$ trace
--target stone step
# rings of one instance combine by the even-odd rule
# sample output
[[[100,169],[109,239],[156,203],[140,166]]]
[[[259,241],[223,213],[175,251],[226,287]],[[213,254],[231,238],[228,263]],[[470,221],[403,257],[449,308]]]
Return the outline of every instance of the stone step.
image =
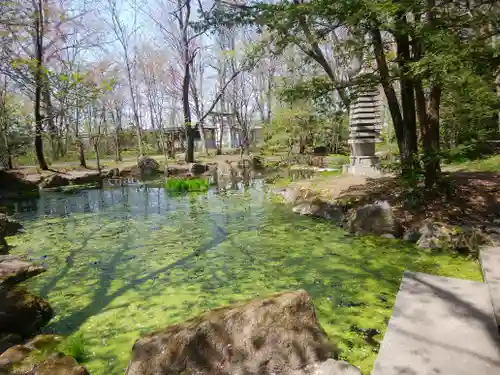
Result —
[[[420,273],[405,272],[396,300],[394,310],[371,375],[400,375],[404,374],[419,375],[500,375],[500,337],[497,332],[488,286],[484,283],[429,275]]]
[[[480,254],[480,260],[483,276],[485,281],[488,285],[492,302],[497,325],[500,332],[500,247],[493,247],[486,247],[481,249]]]

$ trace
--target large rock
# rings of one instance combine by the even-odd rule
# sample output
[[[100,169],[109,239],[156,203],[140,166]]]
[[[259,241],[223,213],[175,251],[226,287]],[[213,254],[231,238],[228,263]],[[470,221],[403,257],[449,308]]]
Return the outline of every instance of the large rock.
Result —
[[[452,239],[453,232],[446,224],[437,222],[427,219],[421,225],[419,229],[420,237],[417,242],[417,246],[421,248],[431,248],[429,249],[447,248],[450,246]]]
[[[0,170],[0,198],[9,199],[34,198],[39,197],[39,192],[38,187],[36,181],[30,181],[25,178],[25,176],[11,172],[3,171]]]
[[[194,175],[200,175],[208,171],[209,169],[208,165],[199,163],[193,163],[189,165],[189,172]]]
[[[301,202],[295,205],[292,209],[293,212],[303,215],[318,217],[333,221],[340,223],[342,221],[344,214],[342,207],[323,201],[320,199],[314,199],[311,201],[307,201]]]
[[[7,254],[9,251],[9,247],[5,238],[7,236],[14,235],[22,231],[23,227],[20,223],[3,213],[0,213],[0,254]]]
[[[22,337],[18,335],[9,333],[0,333],[0,354],[4,352],[11,347],[18,344],[21,344],[23,341]]]
[[[53,174],[46,177],[39,183],[39,187],[41,190],[55,188],[69,185],[70,182],[69,179],[59,174]]]
[[[19,233],[23,231],[23,226],[17,221],[11,218],[5,214],[4,213],[0,213],[0,235],[7,236],[11,236]]]
[[[48,323],[53,315],[53,311],[49,304],[39,297],[34,295],[23,289],[17,287],[1,286],[0,289],[0,333],[8,333],[17,334],[23,337],[27,337],[31,336]]]
[[[111,169],[105,173],[105,177],[108,178],[119,178],[120,176],[120,170],[117,168],[113,168]]]
[[[26,360],[30,355],[32,351],[31,349],[22,345],[16,345],[9,348],[0,355],[0,373],[0,374],[4,375],[1,371],[9,371],[13,367],[17,365]]]
[[[318,198],[317,192],[304,188],[294,188],[286,187],[288,188],[279,189],[274,192],[280,196],[284,199],[285,203],[292,204],[298,204],[302,202],[309,201]]]
[[[356,209],[348,224],[348,228],[349,232],[359,235],[376,235],[380,236],[385,235],[391,235],[395,237],[401,237],[403,234],[403,228],[400,221],[395,216],[388,202],[382,201],[360,207]]]
[[[42,267],[23,260],[16,256],[10,255],[0,255],[0,285],[4,285],[7,284],[11,285],[16,284],[22,282],[43,272],[45,272],[45,268]]]
[[[420,237],[417,242],[417,246],[421,248],[438,249],[448,249],[477,256],[480,247],[484,245],[491,245],[493,242],[490,236],[477,228],[463,228],[427,219],[420,225],[419,232]]]
[[[99,182],[101,178],[101,176],[98,172],[88,173],[81,173],[73,172],[73,175],[69,178],[69,182],[73,185],[80,185],[95,184]]]
[[[65,356],[61,354],[56,354],[40,364],[35,366],[34,371],[25,375],[89,375],[89,373],[85,367],[79,365],[75,359],[69,356]]]
[[[174,165],[172,166],[168,166],[165,171],[165,173],[168,177],[172,176],[187,175],[190,173],[187,165]]]
[[[134,344],[132,357],[125,375],[224,374],[277,374],[289,374],[315,364],[321,363],[334,356],[336,351],[318,322],[310,296],[304,290],[289,292],[262,299],[256,299],[244,304],[214,310],[184,323],[171,326],[162,331],[145,336]]]
[[[37,350],[26,345],[17,345],[10,348],[0,356],[0,375],[15,375],[89,375],[88,371],[83,367],[79,365],[75,359],[69,356],[59,353],[50,354],[51,350]]]
[[[160,172],[160,167],[158,162],[154,159],[150,157],[145,156],[140,159],[139,160],[137,166],[140,171],[141,176],[150,176],[156,174]]]
[[[361,375],[361,371],[357,368],[344,361],[338,361],[333,359],[329,359],[324,362],[308,366],[303,369],[294,371],[289,375]]]

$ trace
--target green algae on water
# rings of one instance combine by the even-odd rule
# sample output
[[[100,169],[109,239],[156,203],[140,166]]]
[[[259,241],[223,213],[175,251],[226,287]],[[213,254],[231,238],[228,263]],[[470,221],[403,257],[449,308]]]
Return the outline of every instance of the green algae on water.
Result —
[[[187,179],[179,178],[170,178],[165,180],[165,188],[168,192],[173,193],[197,192],[202,191],[206,191],[209,187],[209,183],[207,179],[199,178],[191,178]]]
[[[350,237],[330,223],[291,213],[284,205],[270,203],[269,196],[264,187],[258,185],[243,191],[215,194],[211,193],[170,197],[164,194],[162,189],[144,189],[126,188],[102,192],[92,191],[82,198],[86,203],[76,203],[74,196],[62,195],[65,200],[50,196],[48,207],[98,206],[93,212],[72,214],[68,216],[43,218],[41,214],[25,218],[26,234],[9,240],[16,245],[13,253],[26,255],[48,267],[47,272],[29,281],[29,287],[51,303],[57,314],[44,331],[68,335],[83,335],[89,356],[85,365],[94,374],[113,375],[123,374],[131,354],[132,345],[140,336],[193,317],[208,309],[278,292],[303,288],[311,295],[321,324],[330,337],[342,350],[342,358],[361,368],[364,374],[369,374],[376,356],[374,349],[352,327],[380,329],[381,333],[376,339],[381,340],[390,317],[403,271],[407,270],[477,280],[481,278],[477,263],[443,252],[422,250],[395,240],[370,237],[360,238]]]

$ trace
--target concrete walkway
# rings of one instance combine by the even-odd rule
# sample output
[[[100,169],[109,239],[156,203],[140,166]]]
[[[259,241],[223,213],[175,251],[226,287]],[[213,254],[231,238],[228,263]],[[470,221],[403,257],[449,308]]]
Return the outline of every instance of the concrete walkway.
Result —
[[[500,375],[500,341],[488,287],[485,283],[441,277],[418,273],[405,272],[395,304],[394,311],[371,375]]]
[[[479,254],[479,258],[481,262],[481,268],[483,271],[484,282],[485,281],[490,289],[491,302],[493,303],[493,308],[497,324],[500,329],[500,247],[491,247],[483,248]]]

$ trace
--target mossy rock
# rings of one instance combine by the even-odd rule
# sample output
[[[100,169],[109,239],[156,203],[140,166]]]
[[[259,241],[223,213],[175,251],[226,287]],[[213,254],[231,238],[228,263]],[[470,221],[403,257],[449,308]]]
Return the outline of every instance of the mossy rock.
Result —
[[[442,249],[455,251],[476,257],[481,246],[492,244],[492,240],[488,235],[477,228],[464,228],[457,226],[452,226],[445,223],[433,221],[427,218],[421,225],[419,230],[420,238],[417,242],[417,246],[423,248],[438,249]]]
[[[55,351],[64,340],[63,336],[48,334],[40,334],[32,339],[25,345],[29,348],[33,350],[38,350],[47,352],[48,351]]]
[[[318,322],[311,297],[303,290],[287,292],[265,298],[257,298],[246,303],[213,310],[187,322],[171,326],[162,331],[148,335],[137,341],[133,348],[133,355],[126,373],[130,375],[199,374],[208,374],[221,373],[234,374],[241,373],[242,369],[255,369],[251,373],[266,373],[289,374],[306,366],[322,362],[338,355],[336,347],[329,341],[325,332]]]
[[[17,345],[10,348],[0,355],[0,373],[16,375],[88,375],[88,371],[82,366],[80,366],[76,360],[70,356],[58,352],[54,353],[51,349],[39,350],[33,349],[25,345]]]
[[[21,288],[17,287],[4,286],[0,288],[0,332],[8,332],[18,334],[23,337],[28,337],[32,335],[49,322],[53,315],[53,311],[50,305],[39,297]]]
[[[46,271],[44,267],[25,261],[20,258],[16,256],[10,255],[0,255],[0,285],[8,284],[13,285],[24,281],[28,279],[38,275]]]
[[[36,366],[33,375],[89,375],[88,371],[84,367],[79,365],[74,358],[59,353],[52,356],[40,364]]]

